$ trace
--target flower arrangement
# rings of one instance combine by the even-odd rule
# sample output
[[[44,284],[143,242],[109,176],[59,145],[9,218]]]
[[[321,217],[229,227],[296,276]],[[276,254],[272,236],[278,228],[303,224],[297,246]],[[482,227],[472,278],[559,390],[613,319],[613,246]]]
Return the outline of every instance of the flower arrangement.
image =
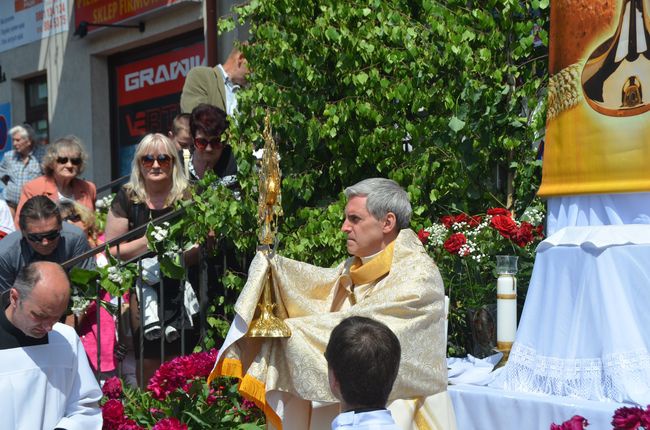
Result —
[[[613,430],[650,430],[650,404],[644,409],[637,407],[622,407],[617,409],[614,414],[611,423]],[[549,430],[582,430],[588,427],[589,423],[583,416],[575,415],[570,419],[559,425],[552,423]]]
[[[213,349],[208,352],[202,352],[176,358],[163,364],[150,380],[146,390],[122,386],[121,380],[115,377],[107,380],[103,386],[102,412],[104,420],[103,430],[137,430],[150,428],[154,430],[221,429],[253,430],[264,428],[264,415],[252,402],[241,399],[237,391],[237,385],[230,380],[221,378],[208,385],[207,378],[215,362],[217,351]]]
[[[471,215],[463,213],[442,216],[438,222],[419,230],[418,236],[439,267],[451,305],[450,310],[449,355],[465,355],[470,346],[470,329],[466,316],[469,309],[475,309],[495,301],[496,286],[495,273],[496,264],[495,255],[519,255],[519,280],[523,298],[534,260],[535,247],[543,237],[543,213],[541,209],[534,207],[527,208],[518,219],[507,208],[490,208],[485,214]]]

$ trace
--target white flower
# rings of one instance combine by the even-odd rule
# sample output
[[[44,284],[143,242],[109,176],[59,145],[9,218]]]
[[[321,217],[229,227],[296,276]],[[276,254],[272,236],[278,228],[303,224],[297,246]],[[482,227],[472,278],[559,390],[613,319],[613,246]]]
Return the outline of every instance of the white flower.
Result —
[[[119,269],[120,268],[118,268],[114,266],[110,266],[107,271],[108,273],[108,279],[113,282],[119,284],[123,282],[123,277]]]
[[[73,295],[71,299],[72,299],[72,304],[71,309],[73,313],[77,316],[81,315],[82,311],[83,313],[90,303],[90,300],[86,299],[86,298],[81,296]]]
[[[428,243],[433,247],[438,247],[443,245],[445,238],[447,234],[447,230],[445,226],[439,223],[438,223],[424,229],[431,234],[428,239]]]

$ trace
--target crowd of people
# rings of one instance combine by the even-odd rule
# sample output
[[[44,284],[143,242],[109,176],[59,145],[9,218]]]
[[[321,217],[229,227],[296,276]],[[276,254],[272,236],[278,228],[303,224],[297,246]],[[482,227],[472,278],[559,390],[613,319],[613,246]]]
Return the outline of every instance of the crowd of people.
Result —
[[[164,346],[164,360],[191,352],[199,340],[197,316],[186,317],[187,294],[196,298],[196,279],[185,283],[162,276],[156,260],[148,259],[149,275],[142,274],[138,282],[148,281],[147,288],[161,297],[156,309],[146,309],[146,300],[135,292],[145,288],[132,288],[132,293],[125,298],[126,317],[113,315],[93,300],[85,309],[70,313],[70,285],[63,263],[80,258],[75,267],[90,269],[107,264],[107,257],[101,252],[86,258],[90,250],[174,210],[176,203],[190,197],[190,188],[211,171],[217,176],[216,185],[237,191],[237,165],[231,148],[224,140],[228,125],[227,112],[236,112],[233,80],[245,84],[246,63],[240,51],[235,48],[227,63],[207,70],[219,72],[218,92],[223,96],[216,106],[200,94],[203,83],[186,82],[193,87],[192,100],[183,100],[182,106],[188,110],[178,115],[168,133],[150,133],[143,136],[135,149],[129,181],[118,190],[109,208],[104,229],[99,230],[96,218],[97,186],[81,176],[90,158],[78,136],[68,135],[45,145],[38,142],[33,128],[28,124],[17,125],[8,131],[13,145],[0,162],[0,179],[4,187],[0,201],[0,292],[4,311],[0,320],[0,354],[12,362],[18,355],[33,354],[31,348],[41,345],[66,350],[61,359],[70,359],[66,372],[60,373],[59,364],[48,361],[48,350],[40,350],[38,359],[24,370],[39,383],[45,383],[39,417],[30,416],[18,405],[5,403],[4,408],[13,409],[12,416],[18,417],[13,428],[101,428],[101,415],[96,407],[100,394],[93,372],[102,380],[117,373],[118,361],[122,359],[125,381],[144,386],[161,363],[161,342]],[[148,253],[147,239],[144,233],[109,249],[110,254],[123,262]],[[198,264],[200,250],[197,244],[182,252],[186,267]],[[143,332],[140,326],[145,324],[148,312],[152,313],[165,330]],[[101,300],[117,303],[118,299],[101,290]],[[0,385],[13,381],[10,374],[0,374]],[[19,401],[30,405],[27,392],[19,391]],[[59,390],[56,400],[50,397],[53,382]],[[145,310],[145,321],[140,321],[140,304]],[[204,82],[212,86],[212,78]]]
[[[238,200],[237,162],[225,138],[230,116],[237,115],[236,90],[246,83],[247,61],[237,48],[222,66],[193,68],[188,74],[180,101],[181,110],[168,133],[145,134],[135,149],[128,182],[119,189],[108,210],[104,232],[95,223],[96,185],[81,178],[89,156],[76,136],[64,136],[45,148],[36,143],[32,128],[21,124],[10,129],[13,147],[0,162],[0,179],[4,184],[4,199],[0,202],[0,295],[5,312],[0,313],[0,356],[12,362],[34,356],[21,365],[39,398],[29,399],[29,388],[11,372],[0,373],[0,394],[6,381],[16,385],[16,402],[3,405],[17,421],[12,428],[101,428],[101,415],[96,405],[101,396],[93,371],[102,379],[116,372],[117,360],[128,359],[131,350],[138,384],[145,385],[164,359],[190,352],[199,340],[196,316],[186,310],[188,300],[197,296],[196,278],[183,282],[162,276],[155,260],[143,260],[137,286],[124,299],[130,310],[127,327],[133,342],[127,346],[113,316],[93,303],[74,317],[64,317],[70,300],[70,283],[62,264],[173,211],[177,203],[188,198],[190,188],[212,171],[217,177],[215,185],[228,188]],[[443,334],[443,290],[440,274],[409,226],[411,208],[407,193],[394,181],[374,177],[346,189],[347,202],[343,226],[351,258],[335,269],[319,268],[281,257],[257,256],[252,263],[245,292],[250,301],[250,315],[237,314],[213,374],[244,378],[240,390],[245,394],[254,380],[254,395],[262,403],[279,392],[273,407],[265,409],[270,427],[296,428],[375,429],[395,430],[434,418],[433,428],[454,429],[454,419],[445,397],[446,375]],[[266,338],[250,344],[239,331],[251,321],[258,296],[247,291],[260,287],[270,270],[277,279],[287,311],[292,338],[282,342]],[[113,257],[125,261],[143,256],[149,250],[144,232],[107,249]],[[186,268],[197,264],[201,251],[198,244],[181,250]],[[101,253],[76,262],[83,269],[107,264]],[[208,260],[208,284],[215,289],[217,260]],[[25,414],[24,405],[32,407],[43,414]],[[107,301],[116,300],[103,290],[100,297]],[[156,303],[152,315],[147,303]]]

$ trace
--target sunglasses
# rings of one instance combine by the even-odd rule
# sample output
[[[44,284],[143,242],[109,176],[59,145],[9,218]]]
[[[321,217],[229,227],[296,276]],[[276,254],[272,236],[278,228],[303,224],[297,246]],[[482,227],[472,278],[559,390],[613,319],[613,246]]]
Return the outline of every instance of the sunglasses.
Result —
[[[63,165],[68,163],[69,160],[73,165],[78,166],[82,163],[82,161],[81,157],[77,157],[73,158],[69,157],[57,157],[56,162]]]
[[[27,239],[33,242],[42,243],[46,238],[48,241],[52,241],[60,237],[60,230],[52,230],[48,232],[38,233],[27,233],[26,235]]]
[[[222,142],[220,137],[213,137],[213,138],[209,140],[204,138],[195,138],[194,141],[195,146],[200,150],[203,150],[209,145],[216,149],[220,148],[223,146],[223,142]]]
[[[80,215],[75,213],[76,214],[72,214],[64,218],[64,221],[73,222],[79,222],[81,219]]]
[[[141,163],[143,167],[148,169],[152,167],[157,160],[159,167],[161,168],[167,168],[171,166],[172,157],[166,154],[162,154],[155,156],[148,154],[141,157]]]

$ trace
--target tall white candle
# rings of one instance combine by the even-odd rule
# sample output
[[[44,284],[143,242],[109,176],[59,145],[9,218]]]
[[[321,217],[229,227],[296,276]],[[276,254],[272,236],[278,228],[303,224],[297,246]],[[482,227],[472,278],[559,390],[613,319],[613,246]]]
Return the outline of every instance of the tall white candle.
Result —
[[[510,343],[514,342],[516,332],[517,320],[517,311],[516,280],[515,276],[501,274],[497,280],[497,343]]]

